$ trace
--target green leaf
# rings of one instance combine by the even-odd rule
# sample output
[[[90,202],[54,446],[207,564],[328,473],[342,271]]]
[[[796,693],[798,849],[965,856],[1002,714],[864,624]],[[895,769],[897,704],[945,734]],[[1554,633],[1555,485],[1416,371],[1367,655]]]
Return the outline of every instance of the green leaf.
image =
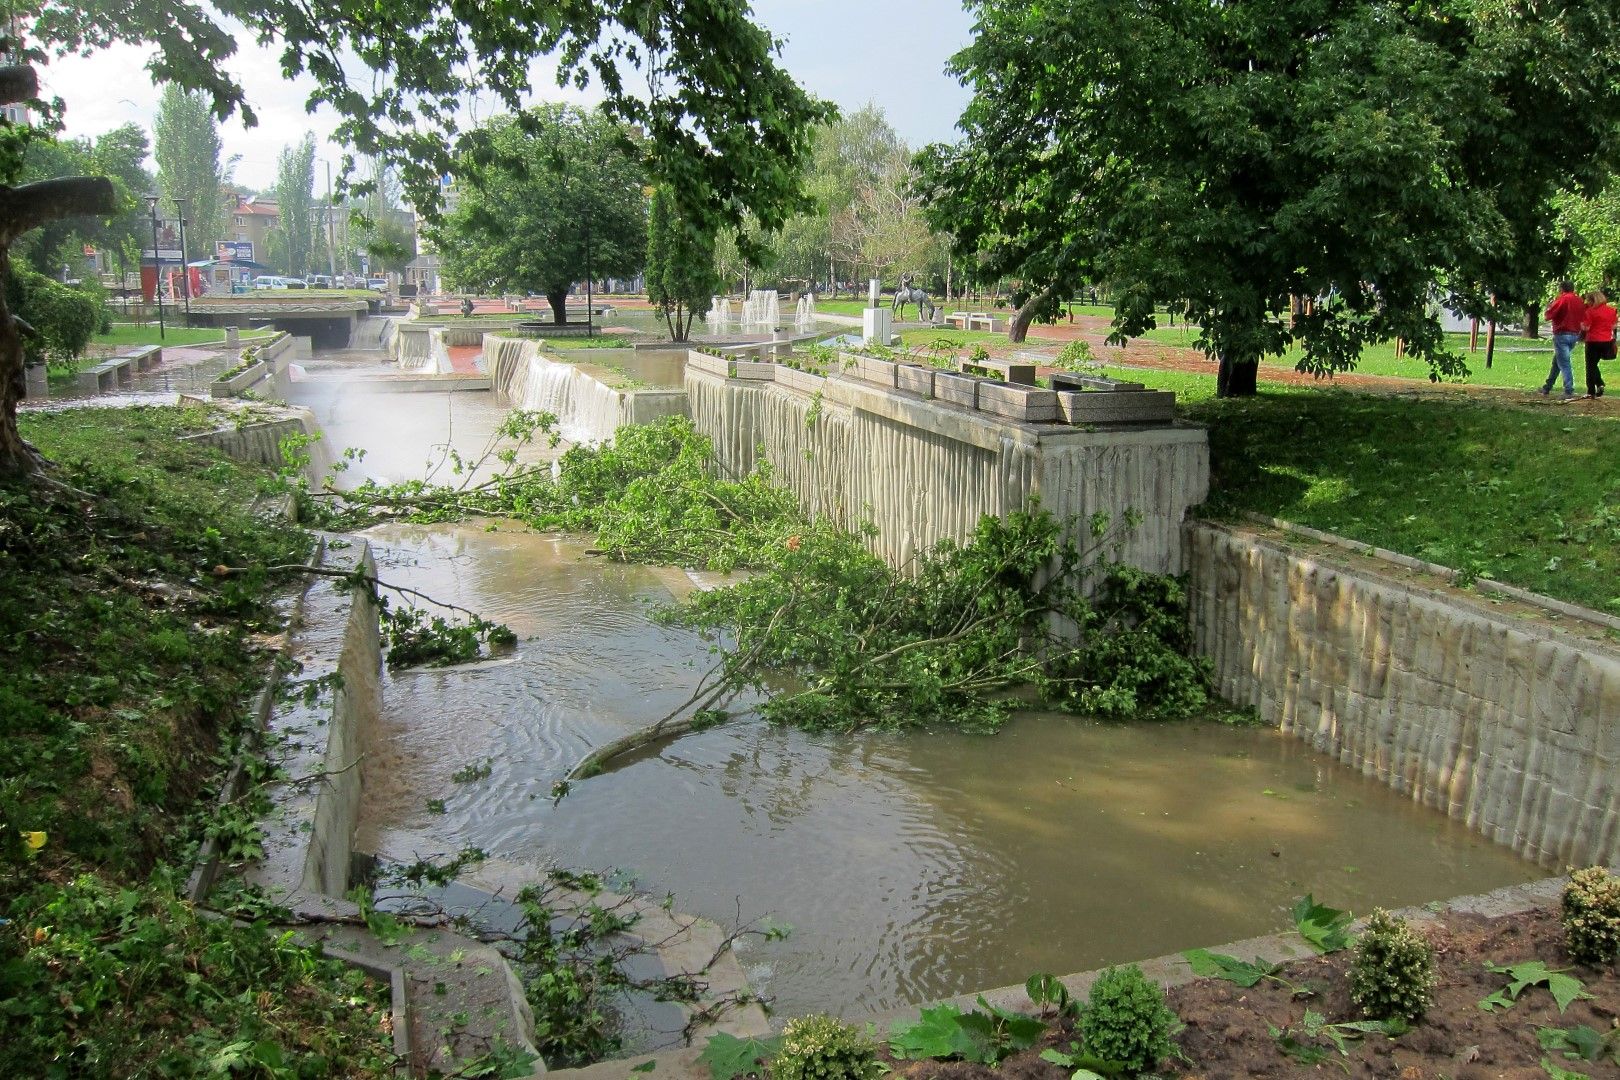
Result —
[[[1245,988],[1253,987],[1268,976],[1280,970],[1281,965],[1269,965],[1257,957],[1252,964],[1221,954],[1216,954],[1204,949],[1186,950],[1181,954],[1188,962],[1195,974],[1204,977],[1216,977]]]
[[[712,1080],[733,1080],[738,1077],[761,1074],[765,1063],[780,1049],[780,1037],[762,1040],[754,1038],[741,1039],[725,1033],[718,1033],[709,1037],[698,1059],[699,1063],[708,1066]]]
[[[910,1022],[900,1021],[891,1026],[889,1040],[891,1051],[898,1057],[906,1059],[947,1058],[967,1057],[976,1054],[978,1045],[961,1024],[962,1014],[954,1005],[944,1004],[922,1010],[919,1020]]]
[[[1348,946],[1353,938],[1347,929],[1353,920],[1351,913],[1316,903],[1311,895],[1307,894],[1294,903],[1291,913],[1297,931],[1318,953],[1326,954],[1342,950]]]
[[[1540,1064],[1551,1080],[1593,1080],[1588,1074],[1562,1068],[1544,1057]]]
[[[1616,1063],[1620,1065],[1620,1028],[1614,1028],[1606,1035],[1586,1025],[1579,1025],[1569,1028],[1537,1027],[1538,1040],[1543,1049],[1563,1052],[1568,1059],[1596,1062],[1608,1052],[1613,1055]]]
[[[655,1071],[657,1064],[656,1060],[649,1060],[639,1065],[635,1066],[630,1069],[630,1073],[650,1073]]]
[[[1563,973],[1564,969],[1548,969],[1543,961],[1536,960],[1501,966],[1487,962],[1484,966],[1488,971],[1509,976],[1509,984],[1505,989],[1508,999],[1505,1003],[1497,1000],[1501,994],[1494,994],[1480,1003],[1480,1007],[1490,1011],[1488,1003],[1509,1007],[1527,986],[1545,985],[1555,1000],[1562,1014],[1574,1000],[1584,998],[1590,999],[1592,995],[1586,992],[1580,980]]]

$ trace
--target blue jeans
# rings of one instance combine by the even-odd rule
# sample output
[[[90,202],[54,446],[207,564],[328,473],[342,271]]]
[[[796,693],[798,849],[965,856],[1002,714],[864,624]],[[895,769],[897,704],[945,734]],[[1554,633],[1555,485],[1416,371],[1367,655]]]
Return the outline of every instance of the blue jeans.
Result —
[[[1552,366],[1543,388],[1543,393],[1550,392],[1561,373],[1565,396],[1572,396],[1574,384],[1571,359],[1573,349],[1580,336],[1578,332],[1558,332],[1553,335],[1554,351]]]

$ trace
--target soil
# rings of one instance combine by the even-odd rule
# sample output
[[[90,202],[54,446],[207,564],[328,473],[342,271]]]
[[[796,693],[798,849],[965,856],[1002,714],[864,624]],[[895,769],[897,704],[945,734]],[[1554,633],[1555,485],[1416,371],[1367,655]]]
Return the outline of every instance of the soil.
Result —
[[[1326,1040],[1309,1040],[1329,1050],[1330,1058],[1312,1067],[1284,1056],[1267,1028],[1299,1027],[1308,1006],[1334,1022],[1360,1019],[1348,992],[1349,951],[1298,961],[1282,969],[1285,979],[1317,989],[1316,997],[1297,1000],[1285,986],[1270,980],[1247,990],[1217,979],[1200,979],[1168,991],[1168,1002],[1186,1026],[1176,1041],[1187,1060],[1166,1062],[1161,1075],[1192,1080],[1314,1076],[1406,1080],[1548,1080],[1541,1060],[1592,1078],[1620,1077],[1616,1064],[1572,1061],[1540,1049],[1536,1028],[1585,1026],[1607,1032],[1620,1017],[1620,973],[1614,966],[1602,971],[1573,964],[1563,949],[1563,932],[1555,912],[1539,910],[1497,918],[1452,913],[1418,926],[1435,948],[1438,982],[1433,1005],[1421,1021],[1398,1040],[1372,1034],[1341,1058]],[[1067,1048],[1074,1035],[1066,1028],[1050,1032],[1039,1048],[1016,1055],[996,1069],[968,1063],[893,1062],[896,1076],[917,1080],[1068,1080],[1071,1071],[1039,1059],[1040,1048]],[[1487,1013],[1477,1003],[1506,984],[1507,978],[1484,970],[1485,961],[1501,965],[1539,959],[1580,979],[1592,999],[1574,1001],[1561,1016],[1545,987],[1526,987],[1511,1010]]]

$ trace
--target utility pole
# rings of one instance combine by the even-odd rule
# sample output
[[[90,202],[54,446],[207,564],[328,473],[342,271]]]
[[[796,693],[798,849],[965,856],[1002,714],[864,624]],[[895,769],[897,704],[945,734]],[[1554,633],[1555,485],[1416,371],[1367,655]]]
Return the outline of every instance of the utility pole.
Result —
[[[326,210],[327,222],[327,241],[329,261],[329,274],[335,287],[336,284],[334,222],[335,209],[333,202],[331,166],[330,161],[325,161],[328,199]]]
[[[161,262],[158,235],[157,207],[159,202],[159,195],[154,194],[147,196],[151,218],[153,247],[154,279],[154,299],[157,305],[160,328],[160,340],[166,340],[162,304],[161,279]]]

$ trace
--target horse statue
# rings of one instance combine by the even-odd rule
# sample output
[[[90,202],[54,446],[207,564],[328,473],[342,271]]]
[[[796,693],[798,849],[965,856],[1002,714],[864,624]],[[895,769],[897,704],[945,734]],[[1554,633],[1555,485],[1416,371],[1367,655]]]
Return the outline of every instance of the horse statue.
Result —
[[[891,311],[898,321],[908,303],[916,305],[919,319],[926,322],[933,322],[937,309],[923,289],[911,287],[912,278],[910,274],[903,274],[891,305]]]

